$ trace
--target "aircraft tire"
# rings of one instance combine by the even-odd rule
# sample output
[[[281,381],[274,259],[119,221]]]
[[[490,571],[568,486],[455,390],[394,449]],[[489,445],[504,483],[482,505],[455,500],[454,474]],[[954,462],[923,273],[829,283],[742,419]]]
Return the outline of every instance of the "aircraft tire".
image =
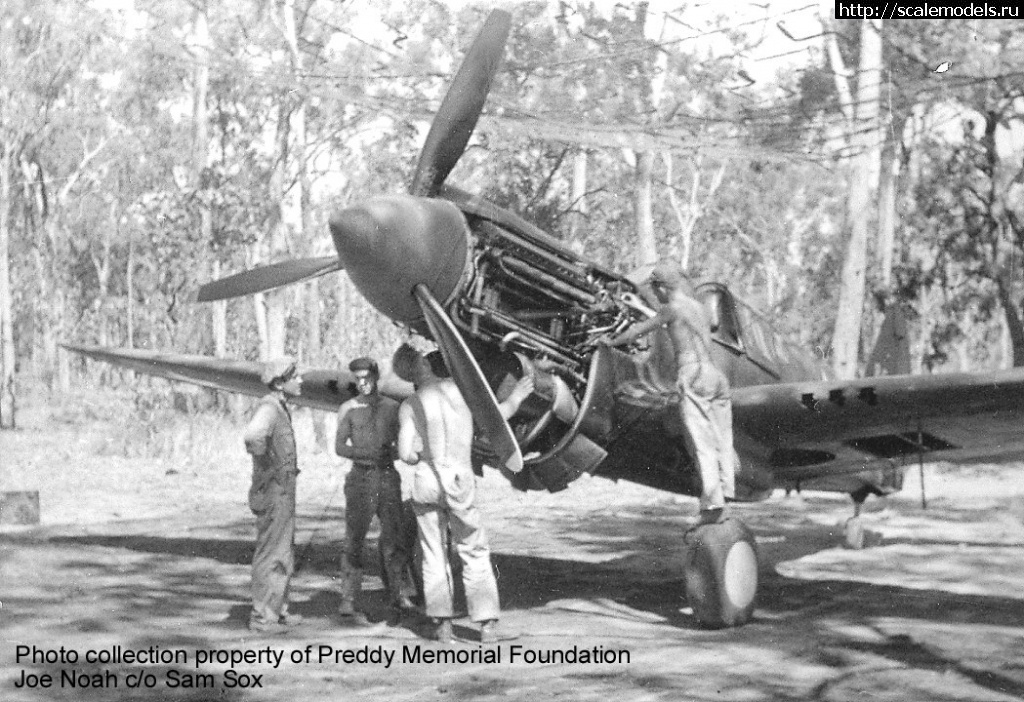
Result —
[[[686,596],[697,620],[705,627],[718,628],[741,626],[749,620],[754,610],[758,584],[758,560],[755,536],[744,523],[735,519],[728,519],[721,523],[698,526],[688,531],[685,538],[688,546],[685,561]]]

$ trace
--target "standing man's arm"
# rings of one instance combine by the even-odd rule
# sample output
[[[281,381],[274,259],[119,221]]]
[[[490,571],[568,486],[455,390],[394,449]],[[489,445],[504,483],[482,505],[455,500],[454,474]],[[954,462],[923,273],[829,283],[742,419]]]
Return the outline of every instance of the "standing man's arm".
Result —
[[[629,329],[621,334],[613,338],[602,341],[609,346],[615,347],[624,345],[670,322],[673,314],[668,305],[661,307],[655,316],[646,319],[634,325]]]
[[[404,462],[411,465],[418,463],[421,457],[417,448],[420,438],[416,429],[414,411],[410,404],[411,400],[402,403],[398,415],[398,437],[397,441],[398,457]]]
[[[265,403],[260,405],[248,424],[244,433],[244,441],[247,452],[253,455],[260,456],[266,453],[268,440],[270,436],[275,418],[275,411],[270,405]]]
[[[525,375],[519,379],[509,396],[499,404],[499,408],[503,417],[507,420],[517,412],[521,404],[533,391],[535,386],[532,375]]]
[[[385,460],[392,462],[398,457],[398,452],[397,445],[399,429],[399,419],[400,403],[387,398],[382,398],[381,410],[384,414],[383,438],[383,450],[386,455]]]
[[[338,412],[335,442],[335,451],[337,455],[344,457],[349,457],[347,453],[349,449],[348,442],[351,436],[351,427],[348,418],[348,412],[349,408],[348,403],[343,403]]]

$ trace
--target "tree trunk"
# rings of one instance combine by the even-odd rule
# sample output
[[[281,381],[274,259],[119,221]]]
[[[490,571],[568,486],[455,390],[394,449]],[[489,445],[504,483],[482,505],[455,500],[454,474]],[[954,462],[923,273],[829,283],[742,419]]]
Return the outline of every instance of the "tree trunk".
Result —
[[[108,303],[111,273],[112,273],[111,259],[112,239],[118,227],[117,201],[115,197],[111,202],[109,215],[110,219],[109,226],[103,227],[100,254],[92,253],[91,257],[97,274],[98,290],[93,306],[97,328],[97,334],[96,343],[103,347],[110,345],[108,311]],[[108,382],[111,375],[111,367],[107,364],[94,364],[95,373],[91,376],[94,381],[104,384]]]
[[[127,234],[128,240],[128,245],[126,271],[126,315],[127,333],[126,345],[128,349],[134,349],[134,297],[135,293],[134,282],[134,275],[135,259],[133,227],[129,226]]]
[[[267,312],[267,333],[269,358],[278,358],[284,356],[286,351],[286,319],[287,315],[286,300],[287,291],[279,290],[265,294],[265,301]]]
[[[724,178],[725,164],[720,165],[708,186],[704,201],[700,201],[700,191],[702,176],[702,158],[698,155],[693,166],[689,202],[684,204],[680,202],[676,194],[674,184],[674,159],[671,151],[664,151],[663,158],[666,168],[666,193],[680,228],[678,254],[683,271],[689,271],[692,252],[693,234],[696,225],[712,201]]]
[[[657,245],[653,221],[652,187],[653,153],[645,151],[636,152],[635,187],[635,212],[638,241],[638,259],[635,263],[640,266],[657,264],[658,258]]]
[[[903,126],[903,120],[896,120],[893,126],[894,135],[887,138],[882,154],[879,189],[879,217],[877,245],[879,259],[880,277],[879,284],[882,292],[887,295],[891,292],[895,239],[897,186],[901,165],[901,160],[898,153],[900,146],[898,141],[901,137]]]
[[[850,232],[842,267],[841,286],[833,339],[833,364],[836,375],[842,379],[854,378],[857,374],[860,337],[866,278],[868,228],[867,215],[870,202],[870,188],[868,166],[864,159],[859,157],[852,176],[847,203],[847,221]]]
[[[688,217],[683,205],[679,201],[674,188],[674,158],[671,150],[665,150],[662,155],[666,170],[665,185],[670,205],[675,215],[680,229],[678,251],[680,263],[683,271],[688,271],[692,247],[692,241],[693,221]]]
[[[52,340],[54,356],[56,360],[57,378],[57,387],[60,392],[66,394],[71,391],[70,359],[67,352],[60,345],[60,340],[65,337],[64,332],[66,324],[67,308],[66,293],[58,288],[55,298],[54,308],[54,321],[52,333]]]
[[[134,321],[135,312],[134,307],[134,297],[135,293],[134,278],[135,259],[134,242],[134,227],[129,225],[127,232],[126,294],[126,346],[129,350],[134,348],[134,336],[135,332]],[[134,382],[135,378],[134,370],[126,369],[123,374],[129,383]]]
[[[320,290],[319,280],[315,279],[307,286],[306,305],[306,326],[307,362],[317,363],[321,361],[320,357],[322,344],[321,327]]]
[[[570,220],[570,237],[574,246],[581,246],[585,236],[587,221],[586,223],[587,204],[586,200],[587,184],[588,154],[587,150],[581,147],[574,155],[572,189],[572,212]]]
[[[15,351],[13,331],[13,308],[11,292],[9,253],[10,223],[9,217],[11,202],[11,151],[9,143],[2,143],[0,147],[0,205],[0,428],[14,428],[16,424]]]
[[[266,361],[272,358],[268,331],[267,310],[264,293],[256,293],[253,297],[254,314],[260,350],[260,359]]]
[[[222,358],[227,356],[227,317],[226,313],[227,305],[227,300],[222,300],[211,303],[213,308],[212,322],[212,327],[214,338],[215,355]],[[216,280],[221,277],[221,269],[220,260],[215,258],[212,265],[213,279]]]
[[[349,331],[352,325],[353,314],[352,305],[352,297],[350,289],[350,279],[344,275],[339,275],[337,280],[334,292],[336,297],[336,316],[333,322],[334,333],[333,337],[334,353],[337,357],[341,357],[347,351]]]
[[[270,228],[269,255],[268,263],[274,263],[288,257],[288,227],[286,216],[288,209],[287,177],[289,117],[289,111],[285,104],[288,97],[284,97],[279,110],[279,117],[276,162],[271,185],[273,195],[277,201]],[[286,343],[287,296],[285,290],[275,290],[264,294],[266,314],[268,349],[271,359],[284,355]]]
[[[1011,293],[1012,283],[1001,277],[997,280],[997,288],[1000,302],[1004,311],[1006,327],[1012,348],[1012,362],[1014,368],[1024,366],[1024,322],[1020,316],[1019,309],[1012,299]]]
[[[306,323],[307,352],[304,363],[320,363],[322,359],[321,348],[322,344],[321,331],[320,286],[320,279],[315,279],[307,285],[306,308],[307,312]],[[328,447],[328,437],[326,429],[324,413],[311,409],[311,420],[317,449],[321,452],[326,451]]]
[[[900,142],[904,120],[895,118],[882,148],[879,185],[878,208],[878,229],[876,243],[876,254],[878,258],[878,278],[876,292],[882,307],[874,316],[872,337],[877,338],[885,323],[886,315],[892,303],[893,290],[892,273],[894,258],[897,187],[901,164],[899,156]]]
[[[208,8],[203,4],[196,8],[193,34],[196,63],[194,71],[193,100],[193,185],[198,190],[206,190],[209,186],[205,177],[209,159],[209,124],[208,120],[209,62],[211,43],[208,20]],[[226,301],[218,301],[209,305],[214,346],[214,352],[217,357],[225,357],[227,353],[227,340]],[[212,270],[214,281],[220,277],[220,262],[217,251],[213,248],[212,211],[208,198],[199,197],[201,239],[206,247],[210,247],[213,259]]]
[[[833,338],[833,366],[837,376],[843,380],[857,376],[860,337],[866,281],[868,226],[868,216],[871,197],[871,176],[877,165],[879,139],[878,114],[881,71],[881,20],[864,20],[861,24],[861,59],[858,82],[855,130],[860,151],[856,156],[847,199],[846,223],[850,233],[843,262],[840,294]]]
[[[306,101],[300,97],[290,116],[296,174],[294,187],[299,191],[292,195],[291,204],[299,210],[293,218],[296,240],[303,244],[312,229],[312,216],[310,204],[310,189],[306,137]],[[318,362],[321,356],[320,309],[319,280],[313,280],[306,288],[306,346],[305,363]],[[284,36],[290,52],[293,79],[298,85],[303,69],[303,57],[298,45],[294,0],[284,0],[282,7]],[[327,450],[328,440],[323,413],[310,409],[310,416],[317,449],[321,451]]]
[[[112,238],[118,227],[118,219],[116,203],[116,199],[111,202],[110,209],[110,225],[103,228],[100,255],[92,254],[93,264],[97,274],[98,292],[94,307],[97,318],[97,340],[100,346],[107,346],[109,342],[107,312],[111,272],[112,274],[111,261]]]

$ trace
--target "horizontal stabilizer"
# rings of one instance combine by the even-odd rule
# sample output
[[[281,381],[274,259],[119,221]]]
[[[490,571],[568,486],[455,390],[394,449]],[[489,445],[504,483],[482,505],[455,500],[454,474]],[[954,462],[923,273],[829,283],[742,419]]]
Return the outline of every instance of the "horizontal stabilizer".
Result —
[[[222,300],[249,295],[304,281],[340,270],[343,266],[334,255],[290,260],[244,271],[234,275],[208,283],[200,287],[197,297],[197,302],[206,302]]]

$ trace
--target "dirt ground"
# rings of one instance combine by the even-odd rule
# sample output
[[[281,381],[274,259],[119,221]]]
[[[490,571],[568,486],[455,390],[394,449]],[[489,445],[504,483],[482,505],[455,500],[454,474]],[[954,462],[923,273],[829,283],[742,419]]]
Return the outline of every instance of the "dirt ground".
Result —
[[[307,618],[301,627],[279,636],[253,636],[245,628],[253,526],[245,502],[249,468],[234,425],[226,420],[162,415],[140,419],[130,396],[77,393],[57,403],[39,401],[22,412],[20,430],[0,434],[0,490],[39,490],[43,523],[34,527],[0,527],[0,695],[4,700],[117,699],[325,699],[681,700],[1024,700],[1024,480],[1020,463],[975,467],[925,466],[928,509],[922,509],[917,466],[908,471],[904,492],[886,500],[869,500],[866,522],[882,542],[859,553],[838,548],[837,527],[852,511],[848,497],[818,493],[782,497],[734,510],[756,531],[762,564],[759,606],[753,622],[737,630],[700,629],[682,600],[682,534],[696,510],[695,501],[628,484],[585,478],[557,495],[515,493],[497,474],[488,473],[479,489],[503,600],[503,626],[520,637],[489,650],[467,641],[450,649],[464,662],[427,662],[440,647],[421,638],[422,621],[388,625],[378,580],[369,584],[370,627],[343,627],[330,618],[338,599],[334,580],[343,533],[342,463],[325,453],[316,453],[308,415],[299,417],[301,460],[297,553],[302,567],[294,580],[293,609]],[[540,663],[549,653],[595,652],[606,654],[600,662]],[[85,662],[88,655],[112,655],[119,651],[154,653],[155,661]],[[281,658],[279,662],[217,662],[230,654]],[[344,655],[378,655],[391,661],[344,662]],[[463,617],[455,631],[471,641],[476,629]],[[498,650],[501,662],[485,662],[483,652]],[[180,656],[177,662],[160,662],[159,654]]]

